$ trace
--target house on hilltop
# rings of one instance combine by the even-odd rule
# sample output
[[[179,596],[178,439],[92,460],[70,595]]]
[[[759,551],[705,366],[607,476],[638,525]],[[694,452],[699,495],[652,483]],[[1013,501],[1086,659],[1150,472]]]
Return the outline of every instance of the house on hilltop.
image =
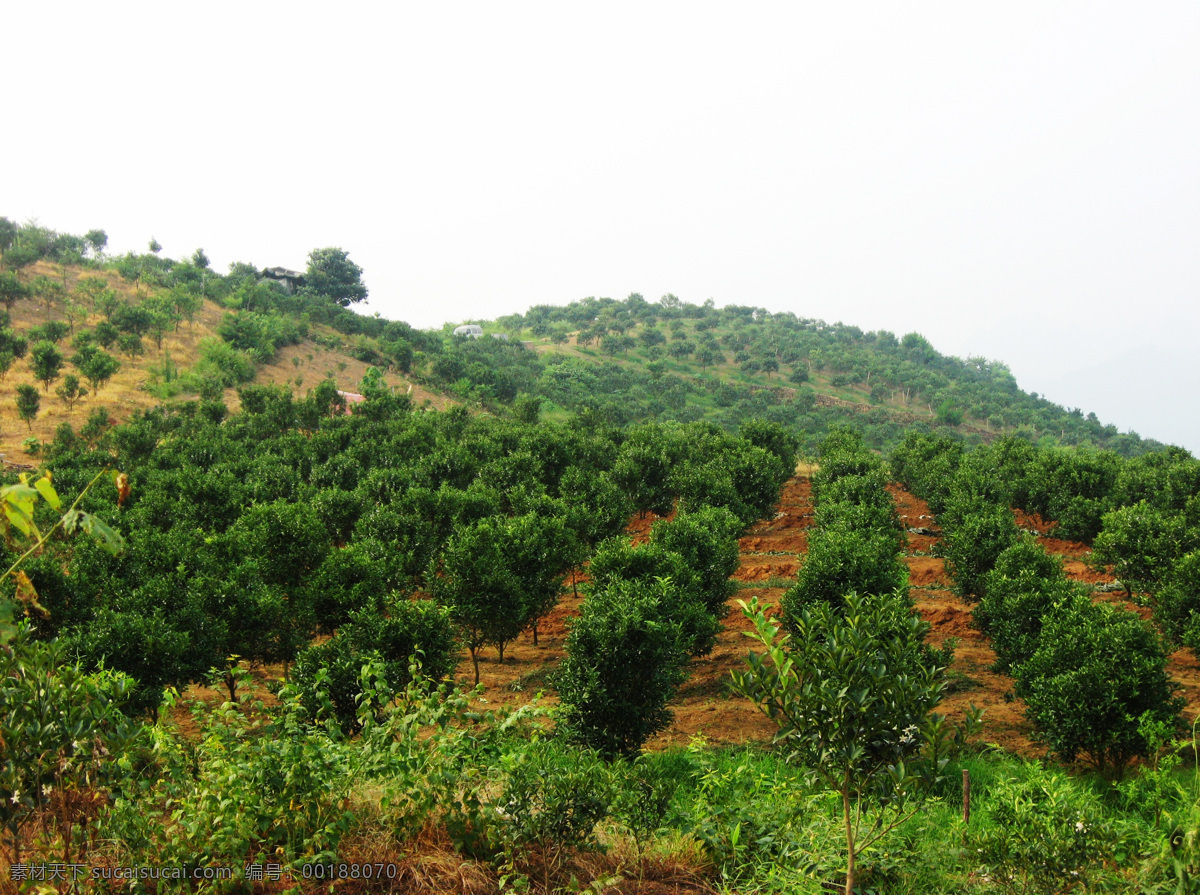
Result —
[[[280,284],[290,294],[295,292],[304,282],[304,276],[300,272],[280,267],[264,268],[261,274],[262,280]]]
[[[481,326],[473,324],[459,326],[453,330],[453,336],[465,336],[470,338],[477,339],[483,336],[483,331]]]

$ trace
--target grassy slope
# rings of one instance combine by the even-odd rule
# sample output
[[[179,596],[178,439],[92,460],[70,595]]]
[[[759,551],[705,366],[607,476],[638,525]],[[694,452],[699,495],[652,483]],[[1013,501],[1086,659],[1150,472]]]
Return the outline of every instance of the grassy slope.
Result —
[[[64,374],[77,372],[68,361],[47,392],[33,377],[28,356],[17,360],[0,385],[0,453],[8,464],[36,464],[38,460],[27,453],[22,444],[31,434],[44,444],[52,439],[59,425],[67,422],[79,430],[94,410],[103,406],[118,423],[161,402],[145,386],[158,380],[157,370],[168,355],[180,373],[196,363],[203,339],[215,337],[225,310],[216,302],[206,301],[192,323],[184,323],[164,340],[162,353],[149,338],[144,339],[145,355],[132,359],[112,349],[122,366],[119,372],[95,394],[90,394],[70,410],[54,392]],[[258,368],[255,383],[287,385],[300,396],[328,376],[344,391],[356,391],[368,365],[344,353],[307,340],[281,350],[272,363]],[[25,301],[15,305],[12,312],[13,328],[20,334],[48,320],[64,320],[61,306],[45,307],[41,302]],[[146,295],[111,271],[67,268],[66,289],[70,292],[80,277],[103,277],[122,298],[136,302]],[[18,384],[33,383],[41,395],[41,410],[30,428],[18,415],[15,402]],[[450,400],[394,372],[385,376],[387,383],[404,392],[412,385],[412,395],[417,405],[429,400],[434,407],[445,407]],[[41,275],[62,281],[61,266],[39,261],[27,271],[26,278]],[[85,319],[77,323],[76,331],[89,328],[104,318],[90,309]],[[327,327],[313,326],[313,334],[349,341],[346,337]],[[235,388],[226,390],[224,401],[233,411],[240,407]],[[73,353],[70,335],[58,347],[68,359]]]

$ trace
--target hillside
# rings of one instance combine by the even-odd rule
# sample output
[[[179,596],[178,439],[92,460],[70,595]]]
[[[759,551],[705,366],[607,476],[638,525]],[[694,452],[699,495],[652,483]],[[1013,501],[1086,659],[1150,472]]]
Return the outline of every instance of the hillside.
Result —
[[[102,387],[70,406],[54,393],[65,374],[78,371],[67,359],[58,378],[46,390],[34,379],[29,356],[17,360],[0,382],[0,454],[8,464],[35,465],[38,457],[28,451],[28,438],[47,445],[63,423],[82,430],[92,415],[102,409],[114,425],[166,402],[200,398],[196,391],[185,388],[178,378],[201,363],[205,342],[223,342],[218,330],[230,310],[215,299],[204,298],[191,320],[184,320],[165,334],[160,348],[150,337],[143,337],[140,355],[113,350],[121,368]],[[107,318],[80,293],[81,284],[98,281],[120,301],[136,307],[166,289],[128,282],[113,270],[72,265],[66,267],[43,260],[34,263],[26,270],[26,279],[60,284],[48,301],[36,296],[14,304],[10,313],[11,329],[24,338],[49,322],[67,322],[73,329],[58,342],[59,351],[69,360],[75,335],[89,331]],[[249,383],[283,386],[301,395],[328,378],[342,391],[357,392],[370,364],[351,355],[348,337],[327,325],[309,323],[307,336],[295,344],[282,346],[268,362],[253,364]],[[451,401],[392,368],[382,373],[388,386],[411,395],[415,403],[444,409]],[[17,384],[35,384],[42,399],[37,417],[28,424],[19,417],[15,402]],[[220,388],[219,399],[233,412],[240,407],[236,384]]]
[[[1005,364],[980,358],[961,359],[940,354],[919,332],[897,335],[745,306],[693,305],[667,295],[655,303],[633,294],[625,300],[587,299],[561,307],[541,306],[481,324],[485,332],[522,340],[539,355],[537,370],[512,369],[511,378],[541,399],[550,414],[585,411],[617,425],[641,419],[709,420],[730,429],[746,418],[761,417],[785,424],[801,435],[811,453],[830,424],[843,422],[860,431],[870,446],[886,450],[909,429],[954,431],[968,444],[985,443],[1008,434],[1041,444],[1104,449],[1130,457],[1157,446],[1077,408],[1068,409],[1021,390]],[[470,362],[496,356],[495,348],[462,345],[460,362],[432,364],[431,375],[469,400]],[[483,401],[490,383],[480,382]]]
[[[845,424],[859,431],[872,449],[888,450],[910,429],[950,431],[970,446],[1012,434],[1037,445],[1109,450],[1127,458],[1161,446],[1075,408],[1069,409],[1022,391],[1003,362],[944,356],[915,330],[903,336],[744,306],[693,305],[668,295],[653,303],[635,294],[624,300],[589,298],[562,306],[539,306],[482,324],[484,338],[453,337],[453,323],[433,332],[353,311],[366,296],[360,269],[339,249],[318,249],[301,285],[268,278],[257,267],[236,263],[225,276],[212,271],[202,251],[178,262],[154,252],[104,257],[102,230],[79,237],[1,219],[5,267],[1,283],[15,338],[31,331],[40,340],[49,325],[65,360],[78,356],[77,340],[108,332],[101,344],[121,362],[117,374],[74,406],[54,395],[64,376],[79,370],[65,362],[58,376],[39,386],[42,407],[30,426],[18,417],[14,400],[18,385],[32,383],[30,344],[8,346],[15,359],[0,385],[0,450],[14,463],[30,461],[21,446],[31,435],[44,445],[65,421],[80,430],[98,407],[120,422],[159,403],[200,398],[238,409],[237,386],[249,382],[282,386],[301,396],[328,378],[342,391],[357,391],[371,366],[383,377],[380,383],[440,408],[451,401],[495,413],[618,426],[646,420],[713,423],[729,431],[751,417],[776,421],[796,433],[810,456],[831,425]]]

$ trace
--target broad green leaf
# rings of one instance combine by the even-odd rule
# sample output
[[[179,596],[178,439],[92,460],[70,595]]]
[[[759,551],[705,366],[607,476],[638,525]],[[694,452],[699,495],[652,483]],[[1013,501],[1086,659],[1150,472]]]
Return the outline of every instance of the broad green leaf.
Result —
[[[75,509],[72,509],[63,515],[63,530],[68,534],[74,534],[78,529],[80,524],[81,512]]]
[[[10,523],[28,537],[31,533],[39,535],[33,520],[33,515],[38,493],[34,488],[23,483],[0,489],[0,497],[3,501],[5,513]]]
[[[90,536],[105,550],[114,556],[120,553],[125,549],[125,541],[121,535],[97,517],[89,513],[79,512],[78,526]]]
[[[61,502],[57,493],[52,484],[51,475],[47,472],[42,478],[38,479],[34,486],[50,506],[57,511],[61,510]]]

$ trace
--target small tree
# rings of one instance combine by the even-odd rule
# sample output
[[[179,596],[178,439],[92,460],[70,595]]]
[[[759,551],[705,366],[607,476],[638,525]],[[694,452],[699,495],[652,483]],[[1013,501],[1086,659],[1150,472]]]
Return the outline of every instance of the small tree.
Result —
[[[28,288],[21,283],[16,273],[9,271],[0,271],[0,301],[4,304],[6,311],[11,312],[13,305],[19,300],[26,298],[29,293]]]
[[[79,401],[88,394],[88,390],[81,385],[79,377],[74,374],[67,374],[64,378],[62,383],[56,390],[56,394],[62,399],[69,409],[73,409]]]
[[[526,590],[521,579],[509,569],[503,518],[487,517],[471,525],[459,527],[447,544],[440,564],[432,565],[428,575],[432,592],[443,603],[450,606],[472,659],[475,675],[475,684],[479,684],[478,650],[486,645],[496,645],[499,649],[519,635],[527,620]]]
[[[1104,514],[1100,533],[1095,537],[1091,563],[1101,569],[1110,565],[1130,596],[1134,588],[1150,591],[1167,575],[1175,562],[1190,550],[1200,546],[1200,530],[1189,528],[1186,518],[1181,514],[1162,510],[1143,500]]]
[[[119,337],[117,343],[119,348],[125,355],[131,359],[140,356],[144,354],[144,346],[141,337],[135,333],[122,333]]]
[[[986,595],[986,575],[992,569],[1001,553],[1017,540],[1019,532],[1010,509],[1006,506],[970,497],[952,499],[946,511],[940,518],[943,528],[943,538],[937,547],[937,552],[945,558],[947,570],[953,578],[956,592],[965,600],[978,600]]]
[[[17,386],[17,393],[16,404],[19,417],[26,422],[31,433],[32,427],[32,422],[38,415],[40,408],[40,396],[34,386],[24,383]]]
[[[101,386],[109,380],[120,369],[121,363],[110,355],[102,351],[97,350],[88,357],[80,359],[78,366],[80,372],[88,381],[93,392],[98,392]]]
[[[669,724],[673,716],[667,706],[685,678],[689,644],[680,624],[673,616],[669,581],[657,580],[617,581],[589,596],[567,638],[567,655],[552,681],[562,700],[561,729],[571,738],[592,747],[607,757],[635,757],[646,740]]]
[[[913,612],[905,596],[897,593],[874,596],[847,595],[840,613],[824,602],[804,609],[794,620],[796,635],[783,634],[755,601],[741,606],[756,630],[747,633],[765,652],[749,654],[747,671],[733,674],[734,688],[749,698],[780,727],[774,739],[791,749],[791,758],[810,770],[812,776],[841,796],[847,855],[845,895],[854,891],[857,854],[914,814],[945,764],[949,730],[941,716],[931,714],[945,692],[944,674],[953,650],[933,651],[923,642],[930,625]]]
[[[106,232],[102,229],[94,229],[89,231],[84,235],[84,239],[87,244],[93,258],[97,259],[101,258],[108,242],[108,237]]]
[[[1179,559],[1172,567],[1162,584],[1152,596],[1153,616],[1154,623],[1173,647],[1183,644],[1190,648],[1195,655],[1200,655],[1200,550],[1194,550]]]
[[[1179,688],[1166,673],[1166,658],[1161,643],[1139,617],[1128,611],[1086,601],[1075,601],[1054,614],[1044,623],[1035,654],[1017,668],[1017,693],[1027,701],[1027,716],[1037,728],[1039,739],[1064,761],[1072,762],[1082,756],[1102,773],[1119,777],[1132,757],[1147,754],[1148,743],[1138,721],[1144,716],[1174,724],[1185,701],[1172,695]]]
[[[34,345],[30,352],[30,364],[34,377],[43,384],[43,390],[48,391],[49,384],[58,377],[64,362],[63,354],[50,340],[42,340]]]
[[[870,593],[906,592],[908,584],[908,569],[898,555],[896,538],[890,533],[864,532],[835,528],[814,530],[810,536],[804,564],[797,574],[795,584],[783,595],[782,604],[787,625],[791,630],[792,620],[800,615],[805,607],[821,604],[828,605],[835,612],[840,612],[844,605],[843,596],[849,592]]]

